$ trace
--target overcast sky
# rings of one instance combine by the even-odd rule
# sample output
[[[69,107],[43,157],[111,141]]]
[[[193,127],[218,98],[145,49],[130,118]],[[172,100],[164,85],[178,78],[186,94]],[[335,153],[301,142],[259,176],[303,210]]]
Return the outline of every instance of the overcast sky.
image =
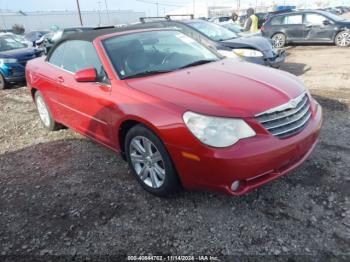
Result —
[[[178,8],[187,4],[192,4],[193,0],[80,0],[80,8],[83,10],[99,10],[97,9],[105,10],[106,8],[105,1],[107,2],[108,9],[112,10],[123,9],[131,9],[137,11],[142,11],[147,12],[148,15],[156,15],[156,5],[151,3],[159,2],[158,6],[160,16],[164,13]],[[53,10],[57,11],[68,10],[76,10],[76,0],[0,0],[0,9],[7,9],[16,11],[20,10],[24,11],[49,11]],[[317,0],[240,0],[242,4],[245,3],[250,3],[254,5],[258,3],[274,2],[280,4],[286,3],[295,4],[302,2],[313,2]],[[205,2],[211,5],[215,4],[230,5],[236,5],[238,0],[195,0],[196,3]],[[329,2],[333,0],[324,0],[322,1]],[[150,2],[148,3],[144,3],[142,2]]]
[[[100,2],[100,9],[105,9],[105,1],[107,1],[108,9],[132,9],[137,11],[156,12],[156,5],[151,3],[159,2],[159,12],[169,11],[187,4],[192,4],[193,0],[120,0],[79,0],[81,9],[84,10],[98,10]],[[4,9],[28,11],[39,11],[62,10],[76,10],[76,0],[0,0],[0,8]],[[229,5],[235,5],[238,0],[195,0],[195,2],[205,2],[209,4],[219,3]],[[241,0],[241,3],[246,2],[250,2],[255,4],[256,0]],[[274,0],[279,1],[283,4],[283,0]],[[152,2],[149,4],[141,2]],[[258,0],[257,2],[266,2]]]
[[[19,10],[26,11],[39,11],[62,10],[76,10],[76,0],[9,0],[0,0],[0,5],[1,9]],[[132,9],[136,11],[144,11],[155,12],[156,8],[156,4],[151,4],[157,2],[157,0],[139,0],[141,1],[133,0],[106,0],[108,8],[116,10],[119,9]],[[178,8],[176,6],[182,6],[192,2],[192,0],[158,0],[159,4],[159,11],[164,11],[164,7],[167,11]],[[105,0],[79,0],[80,4],[81,10],[98,10],[100,5],[100,9],[105,9]],[[144,3],[142,2],[150,2],[150,4]],[[203,1],[201,0],[195,0],[198,1]]]

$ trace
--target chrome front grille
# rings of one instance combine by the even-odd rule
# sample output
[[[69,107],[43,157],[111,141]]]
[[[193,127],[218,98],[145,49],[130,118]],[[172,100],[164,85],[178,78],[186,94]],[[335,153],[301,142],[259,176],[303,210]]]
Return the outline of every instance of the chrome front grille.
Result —
[[[309,99],[306,93],[303,93],[302,95],[292,100],[287,103],[257,115],[255,118],[273,135],[279,138],[285,138],[297,134],[305,128],[309,122],[311,115],[310,104]]]

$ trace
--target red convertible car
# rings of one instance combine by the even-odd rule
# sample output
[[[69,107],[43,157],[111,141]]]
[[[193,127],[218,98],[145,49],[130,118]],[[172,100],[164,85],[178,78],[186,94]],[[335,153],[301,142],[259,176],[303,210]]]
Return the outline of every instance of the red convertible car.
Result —
[[[158,196],[172,194],[183,187],[187,189],[206,189],[224,192],[233,195],[240,195],[277,178],[296,168],[309,156],[318,138],[322,120],[322,109],[296,77],[288,73],[258,65],[227,59],[178,31],[170,29],[127,31],[118,32],[109,29],[73,34],[58,42],[47,56],[32,60],[27,64],[26,73],[29,88],[44,126],[50,130],[56,130],[64,125],[92,139],[121,154],[128,162],[131,170],[144,189]]]

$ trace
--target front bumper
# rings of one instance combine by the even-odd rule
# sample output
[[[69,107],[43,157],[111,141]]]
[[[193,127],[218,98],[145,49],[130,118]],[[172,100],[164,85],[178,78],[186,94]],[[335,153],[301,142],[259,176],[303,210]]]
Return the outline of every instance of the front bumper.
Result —
[[[276,54],[275,52],[275,55],[269,58],[265,58],[265,65],[266,65],[270,66],[274,68],[278,68],[284,63],[286,58],[286,54],[285,50],[280,50],[279,52],[278,50]]]
[[[21,63],[17,63],[3,64],[0,69],[2,74],[3,75],[6,82],[11,83],[16,83],[21,82],[25,80],[25,62]]]
[[[322,122],[322,107],[316,104],[315,109],[308,125],[305,129],[296,135],[286,139],[280,139],[269,134],[259,134],[253,138],[243,139],[230,148],[216,149],[203,146],[200,150],[198,148],[191,152],[191,148],[180,148],[167,144],[167,148],[173,160],[178,172],[182,183],[185,188],[193,190],[193,189],[208,190],[223,192],[232,195],[242,195],[289,172],[302,164],[311,153],[316,144],[319,134]],[[234,193],[231,189],[232,182],[240,180],[240,186]],[[193,154],[199,157],[194,159],[185,158],[183,152]]]
[[[275,53],[274,53],[267,57],[268,56],[260,57],[242,57],[243,60],[249,62],[251,62],[257,64],[268,66],[275,68],[278,68],[284,63],[286,58],[286,54],[284,50],[282,50]]]

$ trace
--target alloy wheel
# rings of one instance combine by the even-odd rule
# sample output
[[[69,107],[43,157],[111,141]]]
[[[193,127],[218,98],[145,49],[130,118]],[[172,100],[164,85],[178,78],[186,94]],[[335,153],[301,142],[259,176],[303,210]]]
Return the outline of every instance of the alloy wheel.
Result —
[[[151,141],[145,137],[141,136],[136,136],[131,140],[129,154],[132,165],[136,173],[144,184],[152,188],[159,188],[163,185],[165,178],[165,166],[164,161],[159,151],[155,145]]]
[[[285,44],[285,39],[284,35],[280,34],[277,34],[273,36],[272,39],[272,43],[275,48],[282,48]]]
[[[342,47],[346,47],[350,45],[350,32],[341,32],[343,33],[339,33],[336,38],[337,45]]]
[[[36,103],[39,114],[40,117],[45,126],[48,127],[50,126],[50,115],[46,105],[42,97],[41,96],[37,96]]]

